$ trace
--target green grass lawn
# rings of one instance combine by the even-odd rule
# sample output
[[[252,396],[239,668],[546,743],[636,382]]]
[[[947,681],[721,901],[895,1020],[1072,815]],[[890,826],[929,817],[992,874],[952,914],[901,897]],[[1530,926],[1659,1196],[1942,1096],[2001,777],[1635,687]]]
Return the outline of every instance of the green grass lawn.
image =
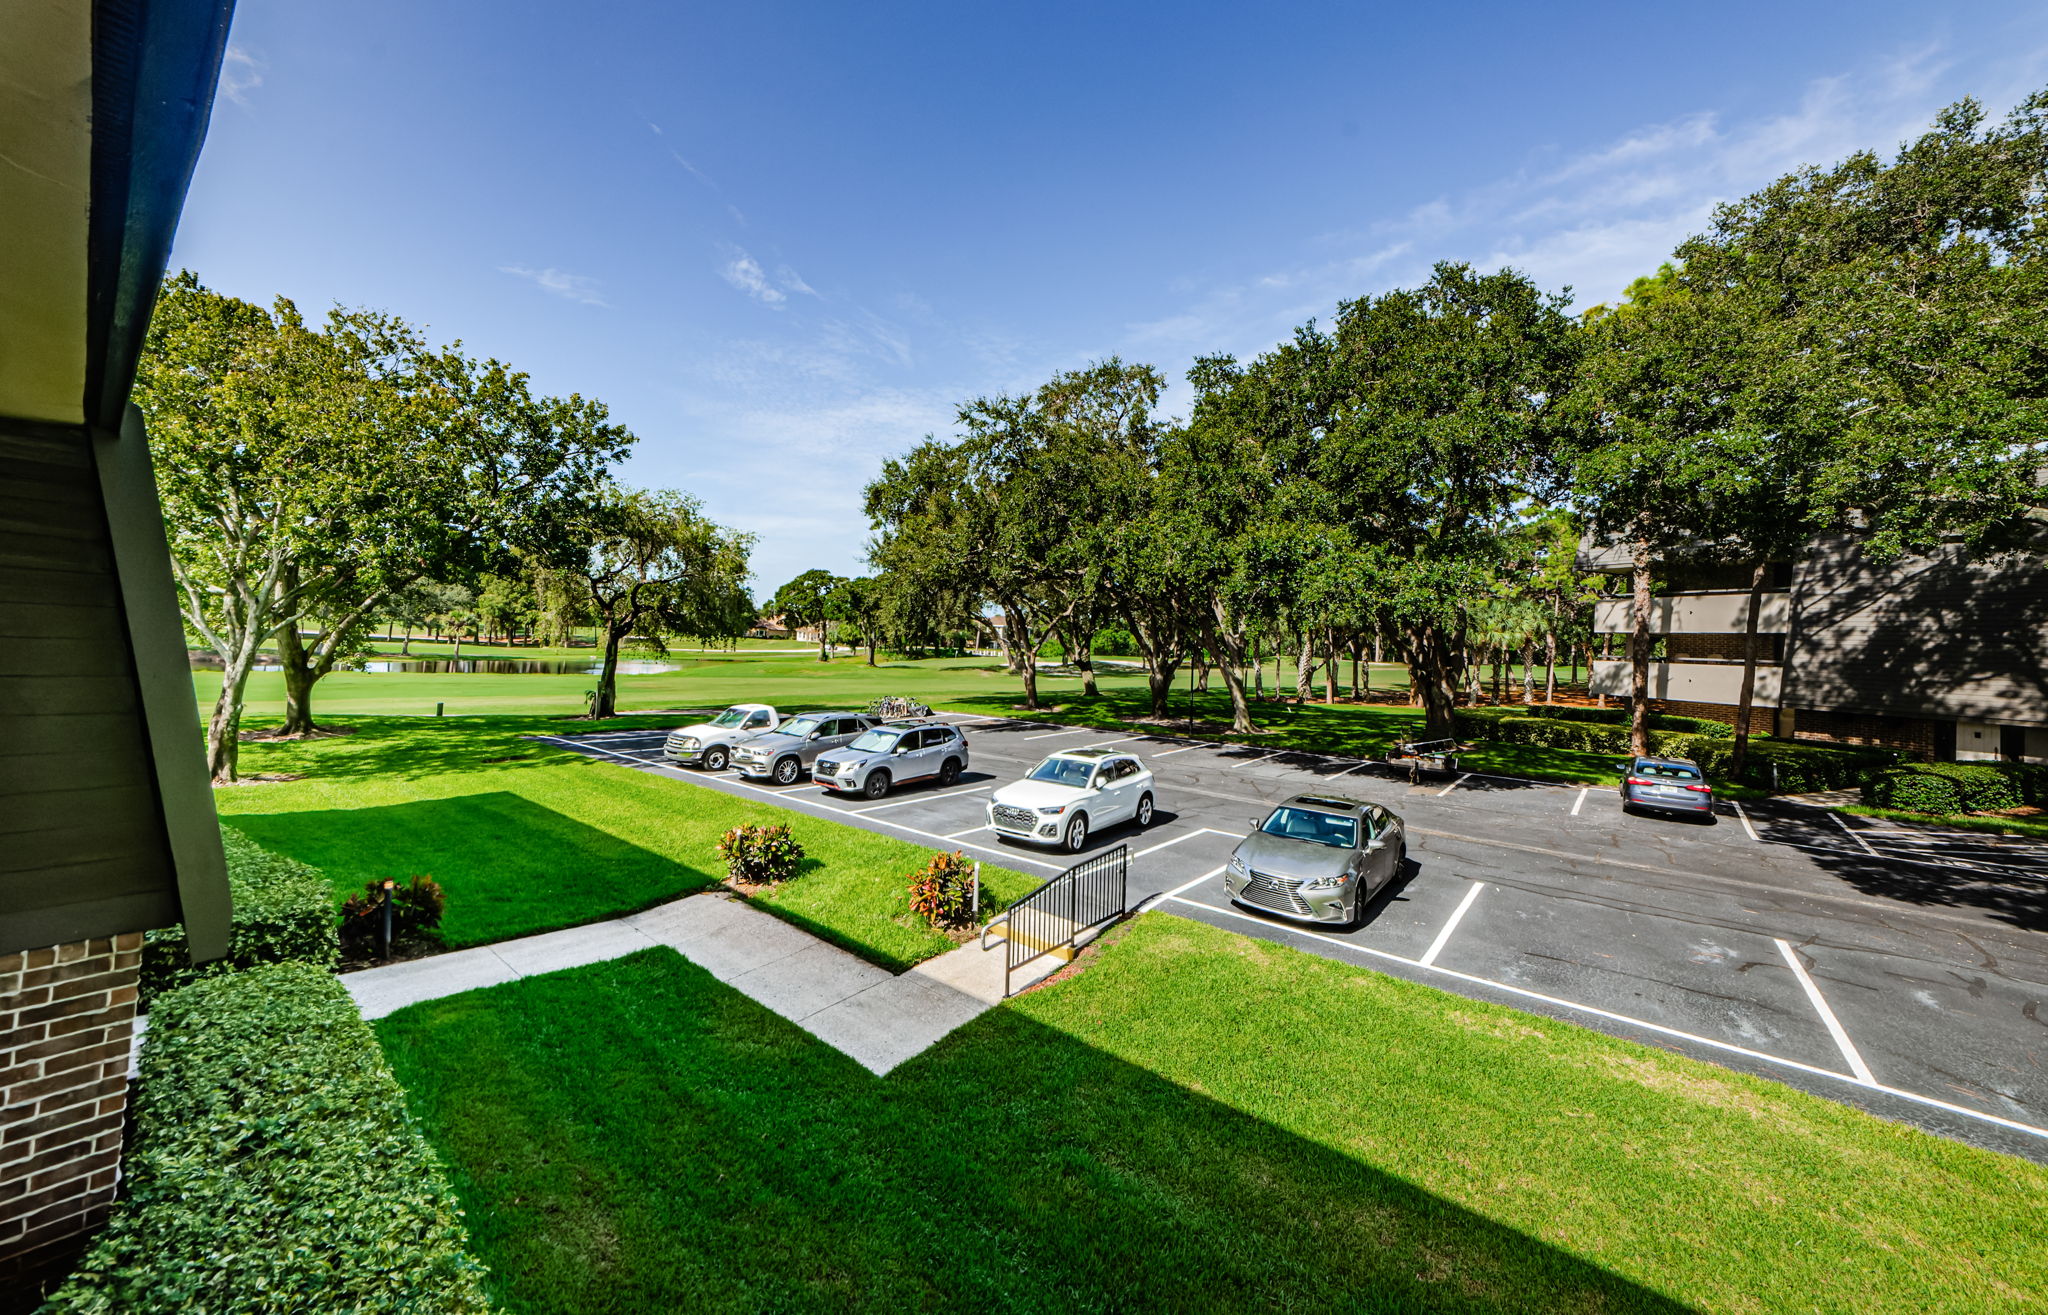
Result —
[[[2048,1282],[2048,1169],[1945,1141],[1773,1083],[1161,914],[1147,914],[1117,932],[1082,975],[1008,1002],[882,1079],[666,950],[418,1005],[376,1025],[413,1110],[449,1165],[495,1297],[508,1312],[989,1310],[1948,1311],[2036,1310]]]
[[[2010,817],[1994,814],[1938,815],[1860,805],[1841,806],[1840,811],[1883,820],[1902,822],[1937,829],[1970,831],[2048,839],[2048,815],[2037,814],[2024,817]]]
[[[306,780],[239,785],[215,792],[223,818],[266,847],[321,868],[340,894],[359,891],[366,880],[426,874],[443,884],[449,900],[441,938],[452,947],[475,945],[630,913],[717,884],[725,869],[714,848],[718,836],[734,825],[788,822],[808,855],[803,873],[762,900],[772,911],[883,966],[900,969],[953,946],[907,911],[907,878],[929,860],[930,849],[718,791],[593,760],[524,737],[586,729],[586,724],[528,717],[350,718],[354,734],[294,743],[249,743],[241,749],[244,773],[305,774]],[[990,865],[983,870],[985,904],[1001,909],[1040,880]]]

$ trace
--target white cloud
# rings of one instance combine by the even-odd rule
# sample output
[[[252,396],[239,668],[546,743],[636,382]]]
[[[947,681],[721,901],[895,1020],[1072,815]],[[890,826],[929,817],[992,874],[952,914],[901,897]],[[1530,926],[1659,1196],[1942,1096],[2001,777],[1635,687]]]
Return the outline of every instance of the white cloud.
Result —
[[[771,284],[761,266],[753,257],[743,251],[735,251],[720,270],[722,277],[734,288],[770,306],[778,306],[787,301],[787,294]]]
[[[799,276],[794,269],[785,264],[780,266],[777,271],[777,280],[783,288],[791,292],[819,298],[819,293]]]
[[[249,105],[248,94],[262,84],[265,65],[245,48],[229,43],[225,52],[219,78],[219,92],[234,104]]]
[[[499,271],[527,280],[543,290],[572,301],[593,306],[609,305],[597,290],[597,285],[593,279],[551,268],[537,270],[526,266],[501,266]]]

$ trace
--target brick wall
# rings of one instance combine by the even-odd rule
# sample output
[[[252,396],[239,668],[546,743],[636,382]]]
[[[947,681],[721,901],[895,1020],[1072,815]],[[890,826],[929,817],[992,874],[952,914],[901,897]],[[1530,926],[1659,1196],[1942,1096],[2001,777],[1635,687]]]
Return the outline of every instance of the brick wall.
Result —
[[[1931,760],[1936,754],[1936,723],[1927,719],[1797,709],[1794,718],[1794,738],[1798,740],[1894,748]]]
[[[25,1283],[54,1263],[68,1263],[87,1235],[105,1220],[118,1180],[127,1097],[127,1078],[142,942],[139,932],[0,956],[0,1288]]]
[[[1743,634],[1704,633],[1682,633],[1665,636],[1666,655],[1673,660],[1718,660],[1740,662],[1744,655],[1744,638]],[[1765,662],[1781,661],[1781,635],[1760,634],[1756,637],[1759,660]]]
[[[1648,703],[1652,712],[1718,721],[1731,726],[1737,725],[1737,709],[1736,705],[1653,699]],[[1750,719],[1750,731],[1752,735],[1767,735],[1773,733],[1775,714],[1774,709],[1752,705]],[[1626,706],[1626,699],[1615,699],[1618,705]]]

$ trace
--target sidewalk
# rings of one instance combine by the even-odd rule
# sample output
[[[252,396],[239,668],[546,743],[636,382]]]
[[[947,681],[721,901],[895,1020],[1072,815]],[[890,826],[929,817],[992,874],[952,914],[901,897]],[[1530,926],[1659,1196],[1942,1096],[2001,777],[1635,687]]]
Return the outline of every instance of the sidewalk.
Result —
[[[855,1059],[877,1075],[885,1074],[1003,999],[1005,955],[1000,941],[987,953],[973,942],[895,975],[725,894],[707,893],[687,897],[628,917],[346,974],[340,978],[366,1019],[376,1019],[415,1003],[608,960],[662,944],[674,949],[719,979]],[[1021,989],[1065,965],[1050,954],[1019,970],[1012,984]]]

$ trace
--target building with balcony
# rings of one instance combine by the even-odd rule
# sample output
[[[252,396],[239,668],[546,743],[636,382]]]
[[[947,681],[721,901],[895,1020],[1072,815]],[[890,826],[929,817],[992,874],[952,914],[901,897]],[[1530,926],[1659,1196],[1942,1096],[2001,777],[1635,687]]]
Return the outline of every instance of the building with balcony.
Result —
[[[2048,544],[1971,559],[1958,548],[1886,563],[1869,560],[1852,534],[1815,539],[1795,561],[1774,563],[1759,618],[1751,732],[1807,740],[1895,747],[1933,760],[2048,760]],[[1658,568],[1667,584],[1654,600],[1649,629],[1659,642],[1648,685],[1654,709],[1734,723],[1739,702],[1750,566],[1670,562]],[[1625,700],[1631,693],[1631,663],[1621,657],[1593,663],[1592,692]],[[1625,595],[1600,602],[1595,615],[1596,633],[1626,637],[1633,628],[1632,603]],[[1629,568],[1626,547],[1587,545],[1581,566],[1625,577]]]

